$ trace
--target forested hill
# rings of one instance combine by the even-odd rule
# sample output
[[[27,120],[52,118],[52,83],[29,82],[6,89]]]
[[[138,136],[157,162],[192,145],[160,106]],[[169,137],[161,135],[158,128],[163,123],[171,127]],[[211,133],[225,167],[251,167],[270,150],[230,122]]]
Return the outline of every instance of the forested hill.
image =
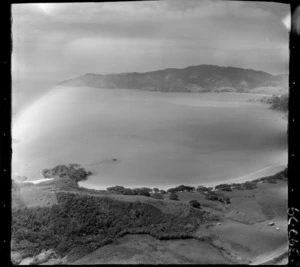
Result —
[[[63,81],[59,85],[68,86],[78,86],[111,89],[132,89],[167,92],[211,92],[218,91],[249,92],[254,89],[264,87],[287,88],[288,84],[288,75],[274,75],[261,71],[231,67],[223,67],[211,65],[200,65],[196,66],[192,66],[182,69],[178,69],[172,68],[142,73],[132,72],[133,73],[110,74],[105,75],[88,73],[78,77]]]

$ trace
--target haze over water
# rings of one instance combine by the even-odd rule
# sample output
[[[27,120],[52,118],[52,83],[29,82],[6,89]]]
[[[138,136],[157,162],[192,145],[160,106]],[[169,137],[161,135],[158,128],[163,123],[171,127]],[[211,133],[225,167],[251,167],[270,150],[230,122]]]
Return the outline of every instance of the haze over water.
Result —
[[[268,109],[268,105],[259,103],[247,102],[251,98],[262,98],[258,95],[226,93],[166,93],[129,90],[118,90],[75,87],[57,87],[37,100],[20,113],[13,122],[13,175],[27,176],[29,180],[39,179],[41,169],[54,167],[59,164],[79,163],[94,174],[80,185],[91,188],[105,188],[109,186],[122,185],[130,187],[143,186],[166,188],[170,186],[183,184],[190,185],[199,185],[204,183],[219,182],[240,177],[267,167],[287,164],[287,121],[283,119],[282,113]]]

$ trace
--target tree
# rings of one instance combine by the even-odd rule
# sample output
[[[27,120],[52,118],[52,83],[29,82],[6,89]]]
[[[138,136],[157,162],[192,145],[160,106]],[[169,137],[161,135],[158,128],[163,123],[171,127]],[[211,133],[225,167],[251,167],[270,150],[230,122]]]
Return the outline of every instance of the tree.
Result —
[[[220,200],[219,199],[219,195],[212,191],[209,191],[206,195],[206,199],[216,201]]]
[[[153,188],[153,190],[155,193],[159,193],[159,189],[157,188]]]
[[[252,181],[248,181],[242,184],[242,189],[247,190],[253,189],[257,187],[256,184],[257,183]]]
[[[149,189],[147,188],[134,188],[133,190],[134,194],[138,195],[149,196],[150,196]]]
[[[200,209],[201,208],[201,204],[196,200],[193,200],[189,201],[189,203],[192,207]]]
[[[132,189],[128,188],[125,188],[122,190],[122,194],[127,195],[134,195],[134,193]]]
[[[173,193],[177,192],[177,189],[175,188],[171,188],[166,191],[169,193]]]
[[[41,175],[45,178],[49,178],[49,169],[43,169],[41,174],[43,174]]]
[[[179,200],[178,195],[176,193],[172,192],[171,193],[169,197],[170,200]]]
[[[272,98],[266,99],[262,102],[268,103],[266,104],[271,104],[271,107],[269,108],[282,111],[288,111],[288,106],[289,98],[288,94],[283,94],[285,95],[279,96],[273,95]]]
[[[42,170],[42,174],[44,178],[50,178],[54,177],[65,178],[69,178],[76,182],[84,180],[86,180],[88,176],[92,174],[90,171],[87,171],[79,165],[77,164],[69,164],[69,166],[63,165],[58,165],[51,169],[46,169]]]
[[[231,186],[232,185],[226,184],[219,184],[221,185],[217,185],[215,188],[215,189],[223,191],[232,191]]]
[[[163,195],[159,193],[155,193],[150,196],[156,199],[164,199]]]
[[[185,186],[184,191],[191,192],[189,191],[195,190],[195,187],[189,186]]]
[[[152,190],[151,188],[144,187],[140,188],[140,189],[149,193],[153,191]]]
[[[195,189],[196,188],[191,186],[179,185],[181,186],[176,186],[178,187],[168,189],[167,192],[175,192],[173,193],[180,192],[189,192]]]
[[[117,192],[123,194],[125,189],[123,186],[120,186],[116,185],[118,186],[109,187],[108,186],[107,191]]]

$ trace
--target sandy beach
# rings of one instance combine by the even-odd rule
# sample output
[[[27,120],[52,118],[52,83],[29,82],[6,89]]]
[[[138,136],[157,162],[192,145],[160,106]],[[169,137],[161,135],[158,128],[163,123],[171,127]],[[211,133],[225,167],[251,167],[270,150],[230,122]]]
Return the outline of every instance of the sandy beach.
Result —
[[[273,175],[285,169],[288,166],[285,164],[280,164],[282,165],[270,166],[262,169],[246,175],[237,178],[216,182],[202,182],[204,183],[199,182],[199,184],[189,184],[190,186],[194,186],[196,187],[200,185],[207,187],[214,187],[220,184],[242,183],[264,177],[268,176]],[[81,181],[79,182],[79,186],[91,189],[104,190],[105,190],[112,185],[103,185],[91,184],[88,180],[86,181]],[[179,186],[180,184],[169,184],[171,185],[157,186],[159,189],[166,190],[173,187]],[[134,188],[144,187],[148,187],[152,188],[152,186],[138,185],[126,186],[122,185],[125,187]],[[182,184],[186,185],[188,185],[183,182]]]

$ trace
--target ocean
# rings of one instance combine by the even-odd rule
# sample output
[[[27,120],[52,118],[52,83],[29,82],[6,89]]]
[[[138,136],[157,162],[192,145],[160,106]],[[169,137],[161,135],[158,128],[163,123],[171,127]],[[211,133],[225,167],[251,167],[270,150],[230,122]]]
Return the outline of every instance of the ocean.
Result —
[[[248,99],[260,99],[261,95],[241,93],[168,93],[118,89],[102,89],[82,87],[58,87],[48,91],[20,111],[13,119],[13,146],[12,175],[26,176],[30,180],[41,179],[40,171],[45,168],[50,168],[60,164],[78,163],[94,173],[87,181],[79,182],[81,186],[97,189],[104,189],[110,186],[121,185],[128,187],[157,187],[163,189],[182,184],[194,186],[236,179],[269,167],[287,164],[287,120],[283,119],[284,114],[269,109],[268,105],[257,102],[249,102]]]

